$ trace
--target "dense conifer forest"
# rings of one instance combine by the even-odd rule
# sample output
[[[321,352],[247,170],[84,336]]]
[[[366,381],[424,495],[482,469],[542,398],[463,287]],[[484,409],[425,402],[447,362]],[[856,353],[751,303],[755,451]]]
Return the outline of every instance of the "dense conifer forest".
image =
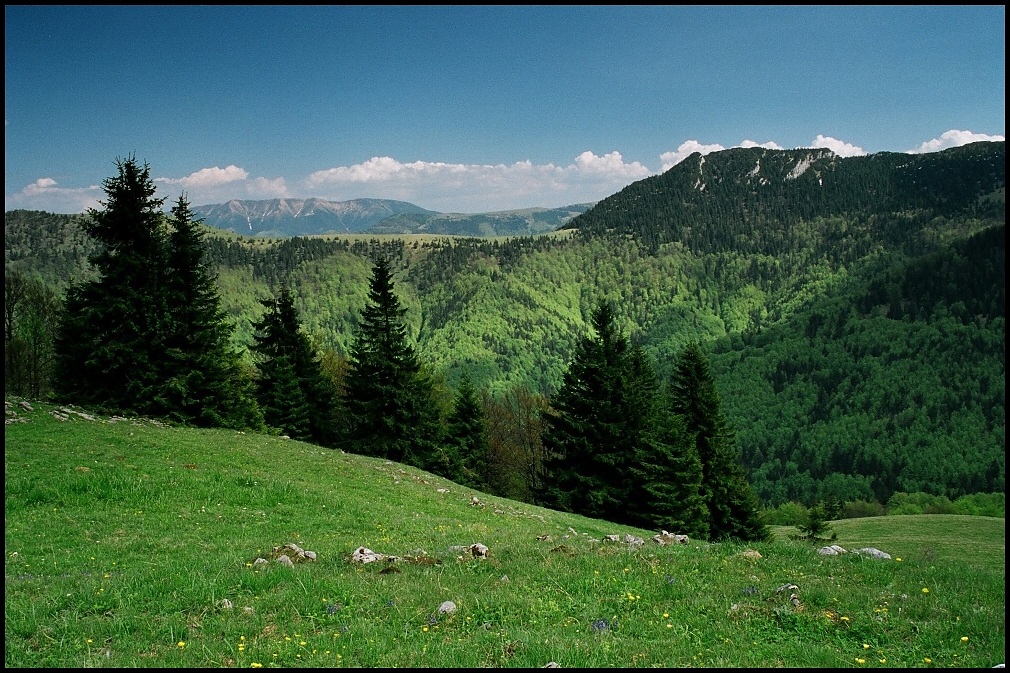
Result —
[[[543,495],[544,464],[558,445],[551,414],[573,384],[565,381],[589,339],[600,337],[599,308],[611,306],[607,322],[654,376],[658,391],[675,381],[685,354],[696,348],[709,371],[733,453],[759,503],[886,502],[904,491],[951,497],[1005,491],[1005,143],[979,143],[926,155],[881,154],[841,159],[825,151],[740,149],[690,157],[665,173],[630,185],[551,234],[494,239],[398,236],[253,239],[199,227],[206,267],[220,300],[203,315],[210,336],[228,324],[228,348],[213,339],[220,376],[289,376],[282,360],[264,368],[270,311],[287,301],[337,404],[363,405],[362,376],[367,361],[361,338],[374,318],[376,265],[387,265],[391,306],[402,321],[402,344],[417,361],[409,380],[420,380],[435,409],[418,407],[415,419],[437,416],[446,422],[411,450],[419,466],[448,472],[500,494],[533,502]],[[40,397],[69,392],[60,380],[59,318],[66,299],[101,276],[104,243],[86,234],[95,217],[12,210],[5,215],[5,388],[8,393]],[[295,410],[299,429],[331,446],[360,424],[347,408],[309,426],[310,409]],[[649,430],[636,448],[680,445]],[[260,401],[275,432],[284,424],[260,388]],[[464,427],[479,428],[483,438],[475,444],[459,434]],[[230,392],[243,401],[257,393],[248,389]],[[165,321],[180,315],[164,305]]]

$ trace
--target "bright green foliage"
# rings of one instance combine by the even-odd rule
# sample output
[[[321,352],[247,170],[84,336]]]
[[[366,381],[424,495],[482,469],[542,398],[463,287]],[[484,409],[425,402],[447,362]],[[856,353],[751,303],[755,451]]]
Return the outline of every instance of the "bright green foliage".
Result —
[[[149,175],[149,167],[131,158],[117,161],[118,175],[105,180],[103,184],[107,197],[102,210],[92,209],[82,225],[85,231],[100,244],[90,261],[100,275],[98,279],[71,287],[68,292],[56,347],[57,359],[56,392],[60,398],[81,405],[160,416],[168,411],[163,384],[169,375],[163,358],[168,308],[163,288],[167,263],[167,234],[160,209],[165,199],[155,198],[155,187]]]
[[[346,446],[351,452],[382,457],[427,469],[437,467],[441,461],[437,458],[442,421],[434,397],[433,384],[422,371],[414,347],[409,343],[403,320],[405,312],[395,294],[390,262],[382,256],[375,264],[370,282],[369,301],[362,311],[360,324],[352,347],[342,395],[346,429]]]
[[[695,342],[684,347],[669,385],[673,413],[683,416],[688,431],[695,436],[695,444],[702,467],[702,493],[709,511],[709,534],[712,539],[736,538],[746,540],[761,540],[767,537],[767,530],[760,520],[759,505],[748,484],[745,473],[736,453],[733,434],[721,411],[721,405],[707,359]]]
[[[581,339],[558,395],[551,401],[552,411],[545,415],[544,442],[545,455],[541,499],[549,506],[601,519],[704,535],[708,527],[698,490],[702,477],[694,446],[685,440],[684,429],[661,404],[657,378],[642,349],[632,346],[618,328],[611,302],[600,301],[591,318],[596,335]]]
[[[287,287],[282,287],[276,297],[262,302],[267,310],[256,325],[255,344],[252,350],[262,359],[259,366],[258,397],[264,412],[266,424],[293,438],[308,440],[324,446],[333,446],[336,440],[336,415],[337,395],[335,386],[323,371],[320,358],[315,351],[309,338],[301,329],[291,293]]]
[[[443,468],[434,470],[452,480],[470,487],[486,490],[489,482],[489,447],[480,399],[468,373],[464,372],[459,383],[452,411],[446,421],[446,437],[443,445],[448,459]]]

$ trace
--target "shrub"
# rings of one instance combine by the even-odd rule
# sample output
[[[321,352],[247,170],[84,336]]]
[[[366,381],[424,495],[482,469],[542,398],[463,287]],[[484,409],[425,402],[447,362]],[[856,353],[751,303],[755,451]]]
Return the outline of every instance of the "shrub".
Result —
[[[806,522],[808,518],[808,510],[803,504],[794,502],[787,502],[779,505],[778,507],[764,510],[763,515],[764,520],[767,525],[798,526]]]
[[[843,505],[840,518],[846,519],[870,517],[883,516],[887,514],[887,510],[880,502],[874,501],[857,500],[852,502],[848,502]]]

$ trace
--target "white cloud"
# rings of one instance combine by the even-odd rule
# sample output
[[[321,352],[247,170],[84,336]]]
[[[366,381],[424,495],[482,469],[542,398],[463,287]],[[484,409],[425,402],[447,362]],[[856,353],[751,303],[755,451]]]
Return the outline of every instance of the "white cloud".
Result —
[[[773,141],[769,141],[764,143],[759,143],[749,140],[743,140],[738,147],[751,148],[757,147],[775,150],[785,149]]]
[[[660,155],[661,164],[661,172],[665,172],[685,159],[692,154],[696,152],[706,155],[712,152],[721,151],[725,149],[723,145],[715,144],[704,145],[695,140],[687,140],[678,147],[676,151],[670,152],[665,152]]]
[[[908,150],[908,153],[923,153],[934,152],[960,146],[974,142],[983,141],[990,141],[994,142],[1005,141],[1004,136],[982,134],[976,133],[966,130],[952,130],[945,131],[939,138],[935,138],[924,142],[916,149]]]
[[[687,140],[679,146],[677,150],[672,152],[666,152],[660,155],[661,165],[661,172],[665,172],[697,151],[703,155],[727,149],[719,144],[703,144],[695,140]],[[745,140],[733,147],[749,148],[758,147],[779,150],[784,149],[772,140],[761,144],[751,140]]]
[[[530,207],[555,207],[602,200],[632,183],[655,173],[639,161],[626,161],[618,150],[598,155],[587,149],[566,165],[520,161],[510,164],[467,164],[423,161],[403,162],[388,156],[376,156],[356,165],[334,167],[310,173],[306,178],[289,182],[285,177],[252,177],[246,169],[232,164],[202,168],[182,177],[156,177],[160,197],[167,197],[166,207],[171,204],[182,190],[192,205],[222,203],[233,199],[320,198],[338,201],[369,197],[407,201],[436,211],[472,213]],[[52,177],[43,177],[5,198],[6,210],[20,208],[80,214],[90,207],[99,207],[105,195],[100,185],[78,188],[61,187]],[[908,153],[934,152],[976,141],[1003,141],[1004,137],[951,129]],[[727,149],[719,143],[705,144],[693,139],[684,142],[675,150],[659,154],[663,173],[697,151],[703,155]],[[858,146],[819,133],[809,147],[829,149],[842,158],[867,154]],[[746,139],[733,147],[783,149],[778,143]]]
[[[245,180],[248,176],[248,172],[234,165],[229,165],[223,169],[219,167],[203,168],[183,178],[169,178],[163,177],[155,178],[154,182],[160,182],[171,185],[180,185],[187,189],[201,189],[210,188],[238,181]]]
[[[155,183],[182,187],[185,191],[187,200],[194,205],[201,205],[224,202],[234,199],[244,199],[257,200],[289,197],[285,178],[250,178],[247,170],[234,165],[223,168],[216,166],[198,170],[182,178],[159,177],[154,179]]]
[[[105,196],[100,186],[96,185],[83,188],[70,188],[60,187],[55,179],[43,176],[14,194],[5,196],[5,210],[19,209],[38,210],[59,213],[83,213],[89,208],[100,208],[99,199]]]
[[[847,157],[862,156],[867,154],[862,148],[831,137],[818,134],[811,145],[812,148],[824,148],[829,149],[837,155],[841,157]]]
[[[556,207],[601,199],[621,189],[631,182],[649,176],[652,172],[639,162],[625,162],[619,151],[600,155],[587,151],[577,156],[572,164],[561,166],[550,164],[536,165],[527,160],[509,164],[461,164],[419,161],[404,163],[390,157],[373,157],[361,164],[331,168],[314,172],[307,177],[300,191],[332,200],[345,200],[364,197],[387,198],[408,201],[424,207],[447,212],[479,212],[535,206]]]

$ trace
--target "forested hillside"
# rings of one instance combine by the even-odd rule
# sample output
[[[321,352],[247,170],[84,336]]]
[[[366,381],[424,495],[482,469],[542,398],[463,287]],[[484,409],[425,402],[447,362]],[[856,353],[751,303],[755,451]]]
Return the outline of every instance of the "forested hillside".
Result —
[[[225,310],[235,325],[232,342],[249,348],[266,299],[287,284],[306,332],[340,370],[367,299],[369,272],[377,258],[390,258],[410,337],[426,370],[436,375],[447,400],[465,372],[495,419],[517,418],[557,393],[579,340],[591,332],[590,315],[601,300],[612,302],[618,327],[650,357],[660,378],[670,377],[677,354],[690,342],[699,342],[711,359],[714,380],[756,494],[768,506],[791,500],[812,503],[823,499],[885,501],[896,491],[924,491],[952,497],[971,492],[1003,492],[1005,481],[1005,143],[981,143],[926,155],[881,154],[843,159],[821,150],[738,149],[689,158],[666,173],[635,183],[575,218],[558,234],[495,239],[394,236],[251,239],[208,230],[205,240]],[[13,210],[5,216],[5,268],[37,277],[59,294],[69,279],[85,277],[89,242],[77,231],[78,217]],[[499,491],[524,497],[523,486],[503,477]],[[505,462],[522,463],[522,449],[514,446]]]

